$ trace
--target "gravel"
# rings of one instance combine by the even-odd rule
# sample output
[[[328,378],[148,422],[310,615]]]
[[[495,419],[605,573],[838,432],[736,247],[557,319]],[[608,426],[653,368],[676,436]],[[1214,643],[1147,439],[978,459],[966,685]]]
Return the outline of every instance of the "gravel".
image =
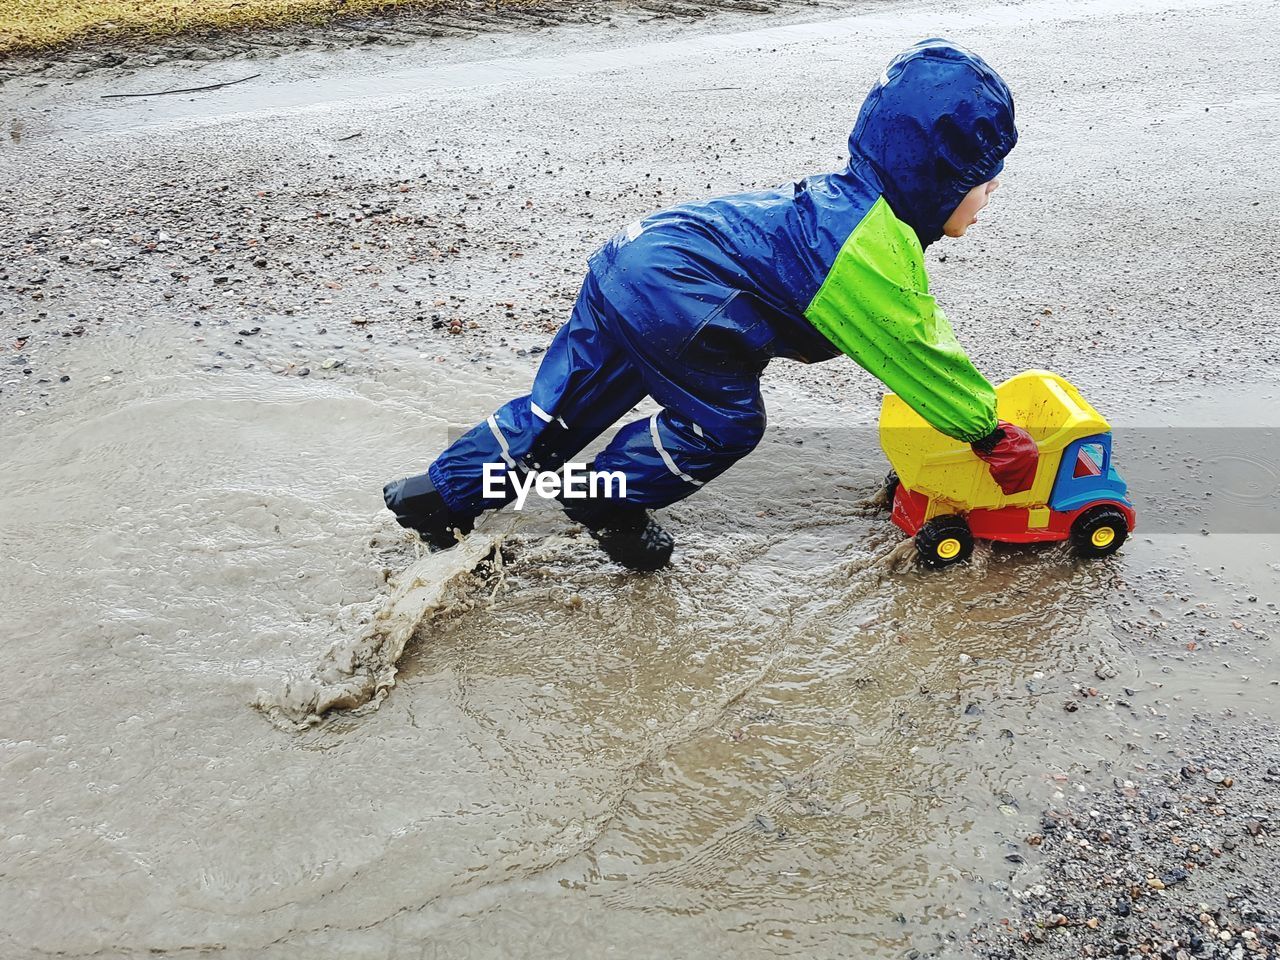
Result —
[[[1023,839],[1029,882],[1013,889],[1013,918],[976,926],[964,951],[983,958],[1157,956],[1166,960],[1270,958],[1280,955],[1280,874],[1275,851],[1280,822],[1280,737],[1273,728],[1243,730],[1204,718],[1181,733],[1182,743],[1143,771],[1044,813],[1037,830]]]

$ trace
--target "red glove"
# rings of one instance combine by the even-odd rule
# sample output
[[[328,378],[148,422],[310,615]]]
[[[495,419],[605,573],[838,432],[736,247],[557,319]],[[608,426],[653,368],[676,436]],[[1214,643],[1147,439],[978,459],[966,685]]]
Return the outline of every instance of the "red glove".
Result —
[[[1038,450],[1034,440],[1024,429],[1004,421],[998,421],[998,426],[989,436],[971,445],[975,454],[987,463],[992,477],[1006,496],[1029,490],[1033,486],[1038,464]]]

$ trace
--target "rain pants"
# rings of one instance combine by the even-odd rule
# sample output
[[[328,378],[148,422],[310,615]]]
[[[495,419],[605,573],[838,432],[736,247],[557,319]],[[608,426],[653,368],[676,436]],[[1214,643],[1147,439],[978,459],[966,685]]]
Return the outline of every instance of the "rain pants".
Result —
[[[625,472],[627,502],[661,507],[691,494],[756,447],[767,422],[758,383],[763,368],[775,356],[813,363],[846,353],[945,434],[972,443],[996,428],[994,389],[968,359],[930,292],[922,254],[970,189],[995,177],[1016,141],[1013,100],[1005,83],[979,56],[939,40],[929,40],[908,49],[890,64],[864,102],[849,141],[850,159],[846,169],[774,189],[687,203],[651,215],[630,226],[593,254],[572,315],[551,342],[528,395],[512,400],[451,445],[429,468],[430,479],[452,511],[465,516],[502,504],[482,497],[483,464],[503,463],[515,471],[556,469],[649,395],[662,407],[655,415],[627,424],[594,460],[594,470]]]

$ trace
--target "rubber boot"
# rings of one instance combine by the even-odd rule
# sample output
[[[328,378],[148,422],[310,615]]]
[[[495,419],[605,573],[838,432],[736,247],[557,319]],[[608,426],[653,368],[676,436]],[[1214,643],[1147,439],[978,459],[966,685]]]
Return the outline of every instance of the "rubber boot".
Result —
[[[674,539],[642,507],[617,501],[561,498],[560,502],[567,516],[572,520],[586,527],[607,555],[616,562],[632,570],[646,572],[661,569],[668,564],[674,548]]]
[[[455,531],[464,535],[472,530],[475,518],[456,514],[449,510],[440,494],[435,488],[427,473],[389,483],[384,486],[384,501],[402,527],[416,531],[424,541],[434,549],[443,549],[455,545],[457,541]]]

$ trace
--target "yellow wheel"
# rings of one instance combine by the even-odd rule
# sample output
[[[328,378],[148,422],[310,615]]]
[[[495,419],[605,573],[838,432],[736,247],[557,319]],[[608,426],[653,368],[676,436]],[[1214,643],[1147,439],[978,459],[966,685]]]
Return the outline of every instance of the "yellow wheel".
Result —
[[[1114,528],[1107,526],[1103,526],[1094,530],[1091,535],[1090,539],[1093,546],[1100,549],[1104,549],[1112,543],[1116,535]]]
[[[1108,504],[1102,504],[1084,511],[1071,526],[1070,538],[1076,553],[1083,557],[1098,558],[1107,556],[1118,550],[1128,537],[1128,527],[1125,515],[1116,507]]]
[[[938,557],[944,560],[951,560],[958,556],[962,549],[962,545],[960,541],[952,536],[941,541],[936,548],[936,552]]]
[[[925,565],[931,567],[941,567],[963,562],[972,554],[974,542],[966,520],[960,515],[943,515],[926,522],[916,534],[915,543],[920,560]]]

